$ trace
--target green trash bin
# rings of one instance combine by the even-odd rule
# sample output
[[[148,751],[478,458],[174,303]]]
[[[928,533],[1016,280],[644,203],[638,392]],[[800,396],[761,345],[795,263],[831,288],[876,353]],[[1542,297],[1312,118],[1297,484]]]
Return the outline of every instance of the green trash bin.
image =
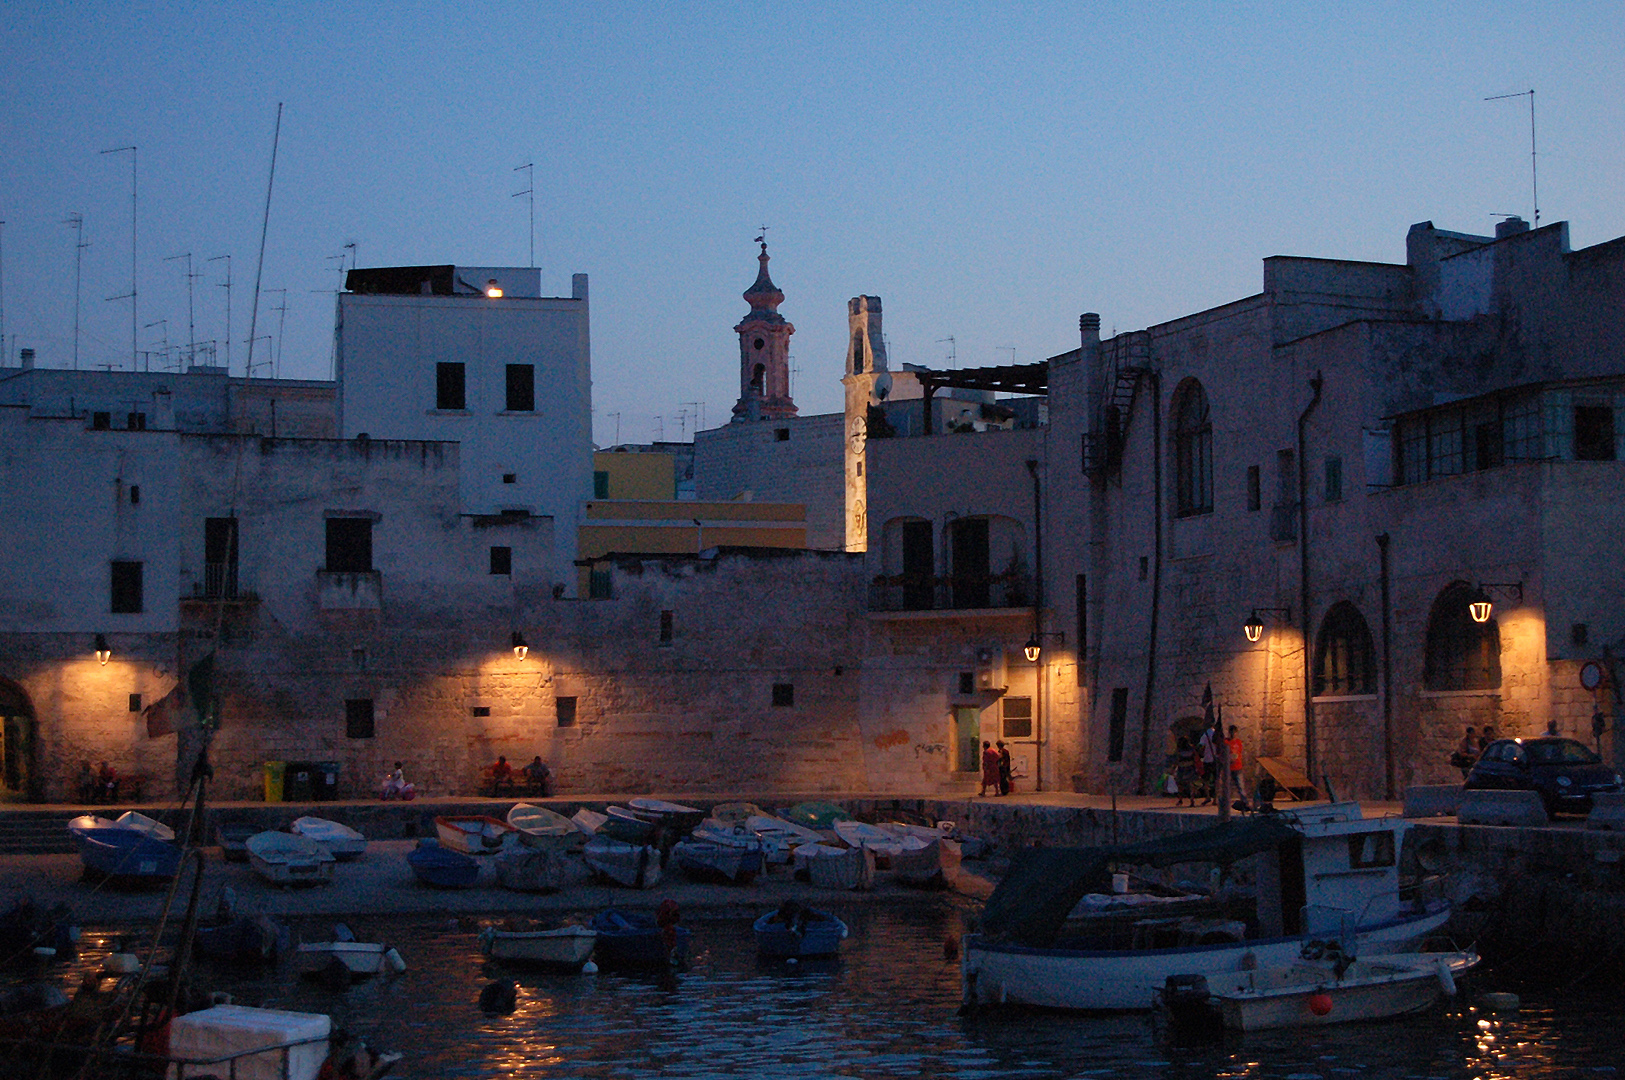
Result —
[[[284,788],[285,802],[306,802],[313,801],[315,797],[314,779],[315,765],[308,761],[291,761],[286,763],[286,768]]]
[[[266,802],[284,802],[284,788],[287,763],[282,761],[266,761],[264,765],[264,797]]]
[[[320,761],[311,763],[314,768],[313,780],[314,796],[317,801],[330,801],[338,798],[338,786],[343,764],[335,761]]]

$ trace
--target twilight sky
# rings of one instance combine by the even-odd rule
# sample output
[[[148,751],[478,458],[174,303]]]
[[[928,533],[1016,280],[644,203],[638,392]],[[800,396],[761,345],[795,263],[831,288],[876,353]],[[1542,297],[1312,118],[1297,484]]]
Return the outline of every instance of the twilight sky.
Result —
[[[11,0],[0,37],[0,206],[6,365],[26,346],[48,367],[73,363],[74,233],[64,219],[84,214],[79,366],[131,366],[129,300],[131,261],[130,154],[99,151],[138,147],[137,316],[140,349],[187,346],[186,260],[192,254],[195,339],[225,338],[225,259],[231,255],[233,373],[243,372],[276,103],[285,102],[262,289],[257,332],[279,340],[282,377],[329,378],[337,257],[353,242],[360,264],[526,265],[530,257],[525,162],[534,162],[536,254],[546,295],[569,295],[571,273],[591,275],[595,436],[601,444],[692,434],[699,402],[708,427],[724,422],[738,391],[735,325],[756,270],[752,239],[765,222],[784,313],[794,324],[795,397],[803,415],[839,410],[847,297],[880,294],[893,366],[1031,362],[1076,345],[1076,315],[1099,310],[1105,332],[1135,329],[1258,292],[1264,256],[1282,254],[1402,262],[1410,223],[1490,234],[1500,213],[1532,214],[1528,97],[1485,103],[1486,96],[1536,89],[1541,223],[1569,220],[1576,249],[1625,235],[1625,3],[1108,4],[433,4],[41,3]]]

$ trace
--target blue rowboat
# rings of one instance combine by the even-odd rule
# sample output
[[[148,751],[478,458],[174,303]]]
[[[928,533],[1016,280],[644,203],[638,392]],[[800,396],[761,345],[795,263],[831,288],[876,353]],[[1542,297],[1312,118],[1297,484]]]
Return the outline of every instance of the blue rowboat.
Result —
[[[435,840],[424,838],[419,841],[418,846],[407,854],[407,862],[420,882],[437,888],[466,888],[474,885],[479,875],[479,863],[473,858],[442,846]]]
[[[843,921],[831,914],[801,907],[792,901],[777,910],[763,914],[753,925],[760,956],[772,959],[780,959],[831,956],[838,954],[841,941],[848,936],[848,928]]]
[[[174,843],[154,837],[140,830],[111,824],[77,824],[85,819],[77,818],[70,825],[70,831],[77,841],[81,860],[86,869],[111,877],[130,880],[162,881],[174,877],[179,868],[182,852]]]
[[[594,954],[597,962],[604,969],[648,969],[680,968],[686,965],[690,931],[672,922],[663,928],[654,914],[610,909],[594,915],[590,926],[597,934]]]

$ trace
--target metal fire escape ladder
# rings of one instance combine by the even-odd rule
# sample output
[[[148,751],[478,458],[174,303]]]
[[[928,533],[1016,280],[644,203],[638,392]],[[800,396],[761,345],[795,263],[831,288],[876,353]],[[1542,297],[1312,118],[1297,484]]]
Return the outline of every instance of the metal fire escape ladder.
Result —
[[[1083,437],[1083,471],[1094,480],[1103,480],[1119,473],[1122,462],[1122,452],[1141,378],[1152,371],[1150,336],[1148,330],[1119,335],[1101,344],[1104,383],[1099,413],[1091,419],[1091,428]]]

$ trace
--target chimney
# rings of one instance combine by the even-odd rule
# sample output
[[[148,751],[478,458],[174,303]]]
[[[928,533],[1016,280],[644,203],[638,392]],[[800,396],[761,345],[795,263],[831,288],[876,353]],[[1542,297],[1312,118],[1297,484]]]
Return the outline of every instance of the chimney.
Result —
[[[22,348],[19,353],[20,363],[22,370],[32,370],[35,366],[35,359],[36,353],[34,348]]]
[[[1530,224],[1520,217],[1513,215],[1505,218],[1496,225],[1495,236],[1496,240],[1529,231]]]

